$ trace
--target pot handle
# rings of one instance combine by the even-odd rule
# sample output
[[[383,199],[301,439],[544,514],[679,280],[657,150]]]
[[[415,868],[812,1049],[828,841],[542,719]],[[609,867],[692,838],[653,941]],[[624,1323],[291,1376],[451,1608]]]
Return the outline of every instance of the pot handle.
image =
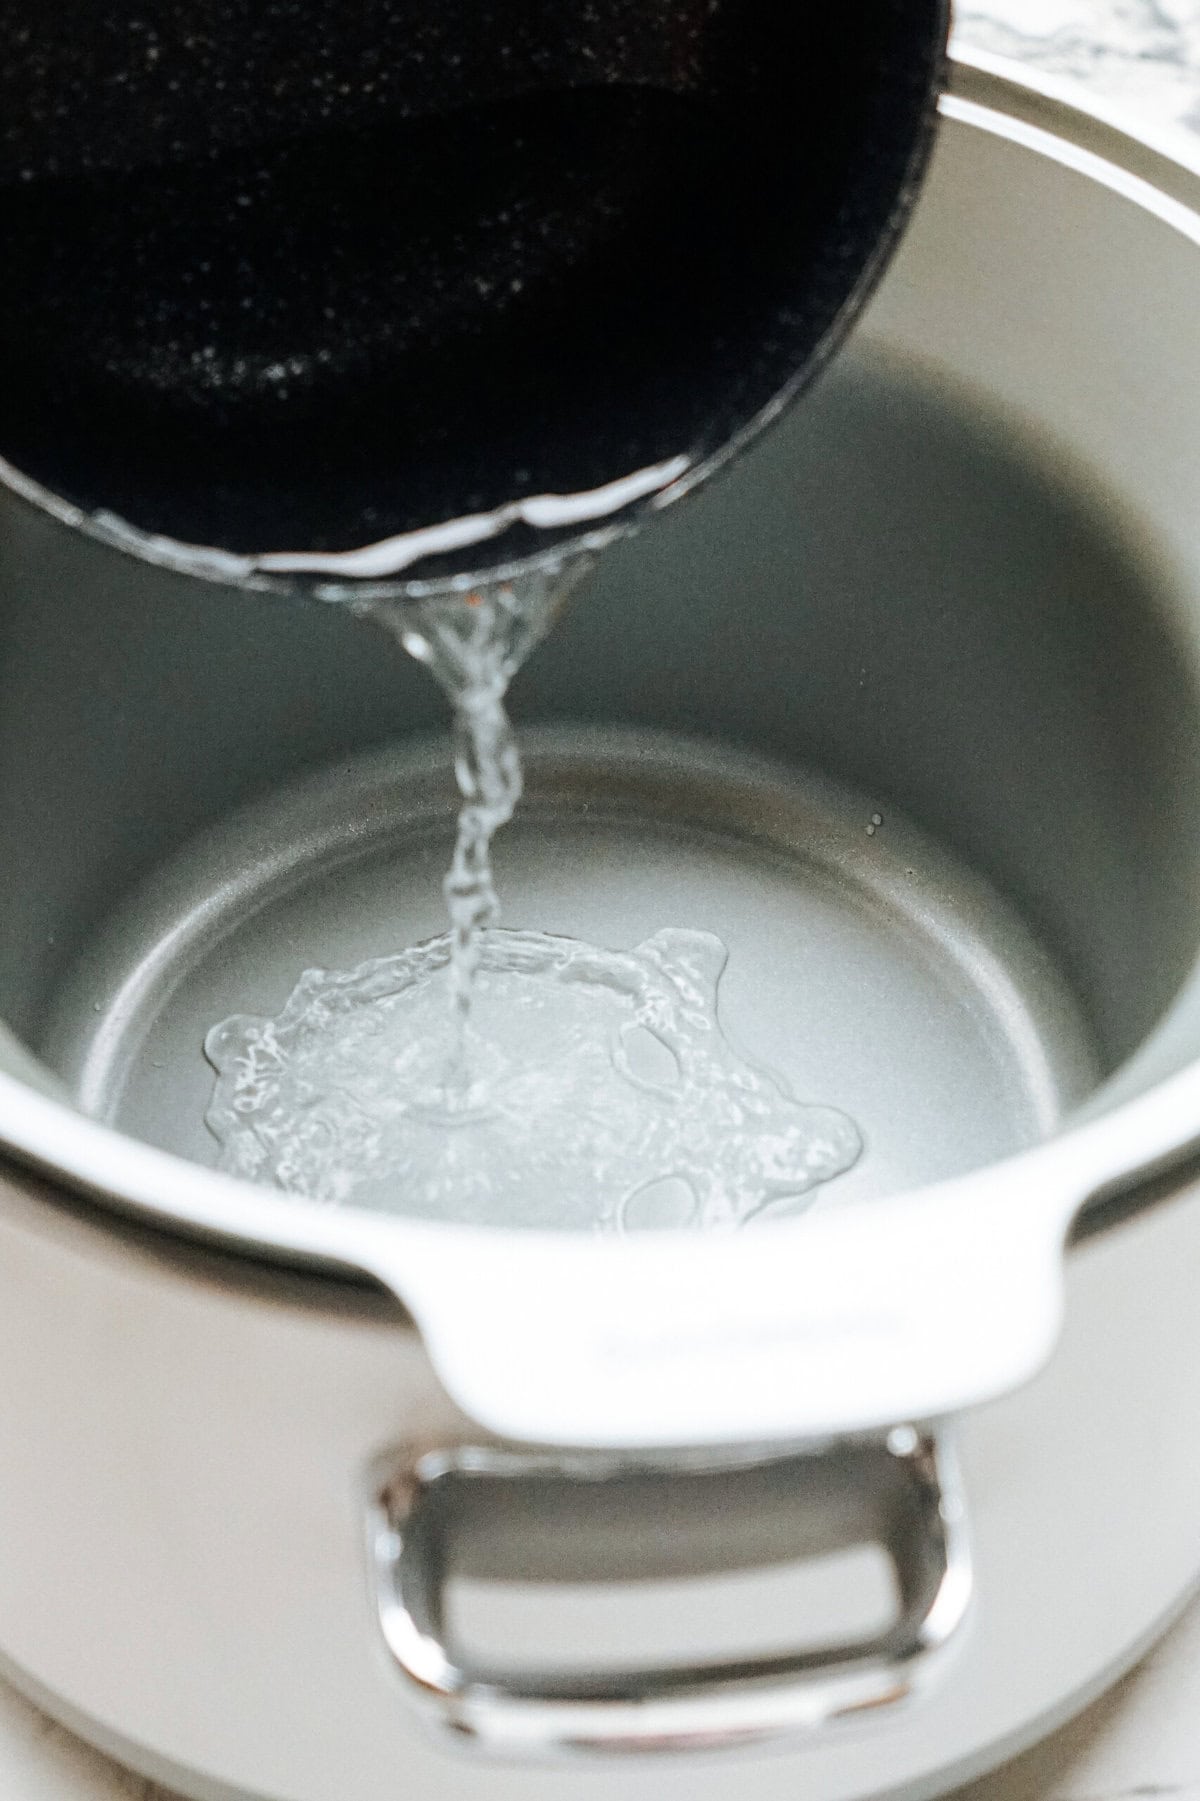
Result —
[[[490,1436],[509,1442],[616,1449],[756,1443],[783,1446],[887,1429],[894,1420],[938,1420],[1015,1389],[1046,1362],[1059,1334],[1064,1302],[1064,1240],[1095,1175],[1065,1139],[1020,1157],[922,1191],[845,1205],[733,1234],[650,1232],[619,1241],[568,1233],[505,1232],[368,1222],[374,1235],[357,1234],[363,1259],[410,1309],[439,1378],[460,1409]]]
[[[412,1694],[434,1724],[492,1756],[532,1759],[582,1752],[637,1753],[740,1746],[818,1733],[841,1719],[901,1704],[930,1678],[964,1618],[973,1586],[957,1477],[945,1445],[909,1426],[883,1436],[843,1441],[786,1457],[722,1453],[621,1456],[468,1450],[401,1457],[371,1503],[369,1543],[376,1598],[385,1640]],[[456,1648],[448,1622],[448,1593],[455,1571],[523,1582],[633,1582],[667,1576],[715,1575],[867,1543],[882,1545],[893,1575],[898,1608],[887,1625],[865,1638],[782,1654],[627,1669],[607,1675],[498,1667]],[[750,1523],[753,1545],[730,1546],[730,1533]]]

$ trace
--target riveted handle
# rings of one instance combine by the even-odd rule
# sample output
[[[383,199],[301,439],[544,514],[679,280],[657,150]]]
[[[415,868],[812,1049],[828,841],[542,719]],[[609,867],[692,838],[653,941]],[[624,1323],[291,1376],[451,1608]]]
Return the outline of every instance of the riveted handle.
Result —
[[[852,1440],[786,1457],[673,1453],[660,1459],[477,1450],[400,1458],[370,1508],[370,1552],[382,1632],[408,1687],[433,1723],[494,1756],[532,1759],[575,1753],[647,1753],[757,1743],[819,1733],[840,1719],[904,1702],[932,1674],[964,1616],[972,1587],[962,1508],[946,1448],[907,1426],[879,1438]],[[817,1556],[847,1542],[881,1545],[894,1573],[895,1613],[885,1626],[858,1640],[726,1659],[644,1665],[606,1673],[540,1666],[531,1659],[507,1667],[472,1656],[456,1643],[447,1598],[455,1570],[465,1564],[486,1577],[527,1582],[634,1582],[672,1576],[720,1576],[741,1565]],[[739,1551],[730,1538],[734,1526],[750,1529]]]

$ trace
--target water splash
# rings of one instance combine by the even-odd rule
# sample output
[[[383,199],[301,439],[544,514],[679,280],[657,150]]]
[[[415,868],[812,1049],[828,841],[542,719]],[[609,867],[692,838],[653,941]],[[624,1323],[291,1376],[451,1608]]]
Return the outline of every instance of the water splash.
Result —
[[[210,1031],[205,1051],[218,1076],[207,1122],[220,1142],[223,1170],[311,1199],[444,1220],[616,1233],[652,1226],[727,1227],[802,1209],[818,1187],[852,1166],[863,1148],[858,1129],[841,1111],[797,1102],[778,1079],[737,1053],[720,1026],[717,991],[728,953],[719,939],[705,932],[665,929],[627,953],[533,932],[491,931],[477,943],[474,1008],[465,1028],[445,1007],[445,977],[454,953],[449,935],[344,973],[307,970],[277,1018],[235,1016]],[[443,1078],[456,1031],[465,1032],[469,1078],[450,1098]]]

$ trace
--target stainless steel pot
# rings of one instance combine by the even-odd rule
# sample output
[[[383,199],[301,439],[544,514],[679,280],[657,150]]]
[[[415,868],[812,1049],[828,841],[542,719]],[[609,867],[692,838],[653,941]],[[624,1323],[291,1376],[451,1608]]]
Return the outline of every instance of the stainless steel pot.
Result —
[[[507,844],[510,914],[623,942],[660,924],[715,924],[731,944],[728,1015],[807,1095],[847,1106],[866,1127],[867,1157],[804,1218],[726,1239],[668,1232],[625,1243],[383,1218],[287,1201],[212,1172],[198,1028],[238,1000],[279,1004],[304,960],[345,961],[432,928],[449,793],[429,773],[436,698],[347,615],[192,587],[10,505],[0,543],[4,1016],[0,1505],[0,1652],[17,1682],[92,1739],[196,1797],[245,1792],[295,1801],[554,1796],[692,1797],[738,1783],[762,1797],[931,1793],[1027,1742],[1136,1656],[1195,1581],[1200,1341],[1190,1277],[1200,1220],[1191,1156],[1200,1118],[1196,777],[1200,764],[1200,552],[1193,477],[1200,426],[1200,172],[990,67],[960,67],[915,226],[850,350],[813,399],[720,486],[608,558],[596,585],[528,670],[533,806]],[[623,1612],[663,1578],[700,1582],[699,1611]],[[776,1571],[747,1622],[728,1624],[728,1572]],[[620,1668],[603,1656],[594,1600],[602,1578],[618,1590]]]

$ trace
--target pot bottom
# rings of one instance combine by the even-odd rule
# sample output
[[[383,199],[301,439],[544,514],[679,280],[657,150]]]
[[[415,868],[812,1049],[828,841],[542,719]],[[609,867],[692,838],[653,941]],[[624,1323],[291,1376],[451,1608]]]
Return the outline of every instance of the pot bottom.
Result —
[[[539,727],[525,737],[527,799],[495,849],[505,924],[560,933],[623,951],[668,926],[715,932],[730,952],[718,995],[723,1026],[743,1054],[777,1072],[799,1100],[840,1108],[858,1125],[866,1148],[855,1166],[819,1191],[818,1205],[878,1195],[980,1167],[1047,1134],[1099,1079],[1085,1020],[1050,959],[1005,900],[891,810],[796,768],[717,746],[643,732]],[[219,1150],[204,1121],[215,1077],[202,1052],[207,1030],[232,1013],[278,1013],[305,968],[348,970],[443,930],[440,886],[455,819],[446,746],[429,741],[360,759],[285,790],[196,841],[107,923],[59,996],[43,1049],[85,1110],[134,1136],[206,1164]]]

